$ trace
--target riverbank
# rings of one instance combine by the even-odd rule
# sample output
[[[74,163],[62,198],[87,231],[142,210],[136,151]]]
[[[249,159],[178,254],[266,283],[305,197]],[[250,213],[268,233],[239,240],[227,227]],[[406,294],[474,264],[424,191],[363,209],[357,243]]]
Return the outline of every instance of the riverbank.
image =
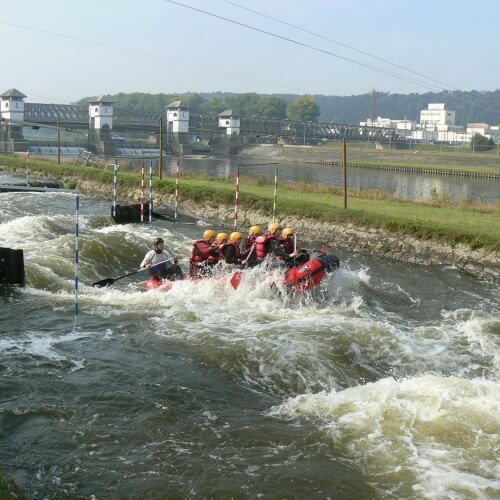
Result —
[[[480,278],[500,282],[500,242],[498,236],[498,214],[481,212],[453,207],[436,207],[408,202],[360,199],[351,199],[352,209],[342,210],[341,197],[321,192],[306,192],[284,189],[280,193],[280,217],[286,224],[296,228],[302,240],[321,241],[334,248],[344,248],[350,251],[366,253],[413,263],[432,265],[453,265]],[[232,226],[234,199],[234,186],[216,181],[184,179],[182,194],[182,208],[204,218],[217,221],[222,225]],[[63,179],[86,194],[112,199],[112,173],[94,169],[38,163],[32,165],[32,169]],[[268,221],[272,199],[272,188],[259,186],[245,186],[241,193],[239,219],[240,226],[245,227],[254,224],[264,224]],[[120,179],[119,195],[121,202],[137,202],[140,196],[136,174],[123,174]],[[174,192],[172,179],[160,181],[155,180],[155,205],[158,209],[163,204],[173,204]],[[19,169],[22,162],[6,161],[11,171]]]
[[[437,168],[443,170],[447,169],[456,171],[500,174],[500,156],[490,153],[443,153],[412,150],[384,149],[367,148],[356,143],[347,143],[347,163],[358,163],[362,165],[398,165],[425,168]],[[326,146],[318,147],[313,146],[271,145],[256,145],[242,148],[239,153],[239,157],[257,159],[271,159],[275,161],[309,162],[315,163],[342,162],[343,153],[341,141]]]

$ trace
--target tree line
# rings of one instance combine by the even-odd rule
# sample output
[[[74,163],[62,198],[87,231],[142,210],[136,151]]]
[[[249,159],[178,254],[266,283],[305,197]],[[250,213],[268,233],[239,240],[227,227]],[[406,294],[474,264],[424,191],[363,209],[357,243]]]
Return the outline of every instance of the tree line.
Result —
[[[426,109],[429,103],[445,103],[447,108],[456,112],[456,125],[464,125],[471,123],[483,122],[493,125],[500,124],[500,90],[493,91],[456,91],[430,92],[422,94],[392,94],[381,92],[373,92],[359,95],[343,96],[275,94],[271,95],[252,93],[244,93],[240,94],[219,92],[209,93],[198,93],[190,92],[179,94],[120,93],[108,96],[119,107],[141,110],[160,110],[172,102],[178,100],[192,109],[214,114],[230,109],[237,115],[270,118],[355,124],[370,118],[379,117],[419,121],[421,109]],[[92,98],[83,98],[76,104],[87,104]]]

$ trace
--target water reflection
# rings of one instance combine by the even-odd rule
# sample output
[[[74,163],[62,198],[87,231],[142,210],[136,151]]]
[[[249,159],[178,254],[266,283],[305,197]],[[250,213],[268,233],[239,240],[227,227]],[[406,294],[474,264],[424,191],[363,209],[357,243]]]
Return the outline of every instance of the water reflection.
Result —
[[[360,190],[379,190],[399,198],[405,198],[421,200],[444,199],[454,202],[467,201],[497,202],[500,197],[500,182],[490,179],[478,179],[465,177],[437,176],[426,174],[403,173],[354,167],[348,169],[347,181],[348,187]],[[343,186],[342,168],[338,166],[309,164],[280,161],[278,166],[272,162],[247,160],[204,158],[181,158],[180,162],[181,176],[184,169],[213,176],[227,178],[235,175],[239,163],[241,174],[255,179],[264,178],[272,182],[274,176],[275,166],[279,167],[279,181],[302,182],[323,185]],[[175,170],[176,160],[168,159],[166,170],[174,174]]]

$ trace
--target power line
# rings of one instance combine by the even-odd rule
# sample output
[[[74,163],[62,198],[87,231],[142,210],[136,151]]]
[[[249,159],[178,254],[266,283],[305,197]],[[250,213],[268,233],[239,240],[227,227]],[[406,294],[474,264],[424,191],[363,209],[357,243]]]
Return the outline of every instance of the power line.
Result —
[[[274,86],[301,93],[305,93],[304,91],[297,89],[288,86],[254,78],[236,73],[226,71],[177,60],[154,54],[134,49],[126,48],[119,46],[66,34],[51,31],[1,20],[0,24],[45,34],[94,45],[123,52],[130,53],[182,65],[191,67],[238,78]]]
[[[166,2],[186,8],[242,27],[265,34],[272,37],[279,39],[331,56],[377,72],[381,73],[426,89],[427,90],[433,92],[441,91],[442,89],[438,88],[420,80],[375,66],[361,62],[351,58],[299,41],[292,38],[281,35],[238,21],[213,13],[173,0],[165,0]],[[471,101],[453,95],[454,99],[486,109],[492,110],[489,104],[472,103]],[[495,112],[500,113],[500,110],[493,110]]]
[[[458,87],[452,85],[406,67],[385,59],[366,51],[357,48],[326,36],[299,26],[293,24],[278,18],[253,9],[249,8],[231,0],[220,0],[223,2],[266,18],[312,35],[338,45],[380,61],[431,81],[442,85],[456,91],[461,91]],[[490,109],[488,101],[479,96],[471,96],[474,100],[488,105],[488,109]]]
[[[426,83],[382,68],[361,62],[351,58],[299,41],[292,38],[281,35],[238,21],[222,16],[185,4],[172,0],[165,0],[166,2],[180,6],[231,23],[265,34],[269,36],[289,42],[342,60],[388,75],[424,88],[431,91],[437,91],[436,87],[431,87]]]

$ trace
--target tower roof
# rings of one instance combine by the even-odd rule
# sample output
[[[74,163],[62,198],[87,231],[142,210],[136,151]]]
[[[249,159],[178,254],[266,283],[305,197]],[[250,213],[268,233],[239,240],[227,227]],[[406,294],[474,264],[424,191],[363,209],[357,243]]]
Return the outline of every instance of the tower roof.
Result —
[[[111,98],[105,95],[101,95],[101,96],[93,98],[90,102],[92,104],[112,104],[116,101],[112,101]]]
[[[190,107],[184,104],[183,106],[181,99],[176,101],[174,101],[167,105],[168,110],[169,109],[174,108],[183,108],[187,109]]]
[[[10,97],[24,98],[28,97],[18,90],[14,88],[12,88],[1,94],[0,97],[4,98],[6,97]]]

